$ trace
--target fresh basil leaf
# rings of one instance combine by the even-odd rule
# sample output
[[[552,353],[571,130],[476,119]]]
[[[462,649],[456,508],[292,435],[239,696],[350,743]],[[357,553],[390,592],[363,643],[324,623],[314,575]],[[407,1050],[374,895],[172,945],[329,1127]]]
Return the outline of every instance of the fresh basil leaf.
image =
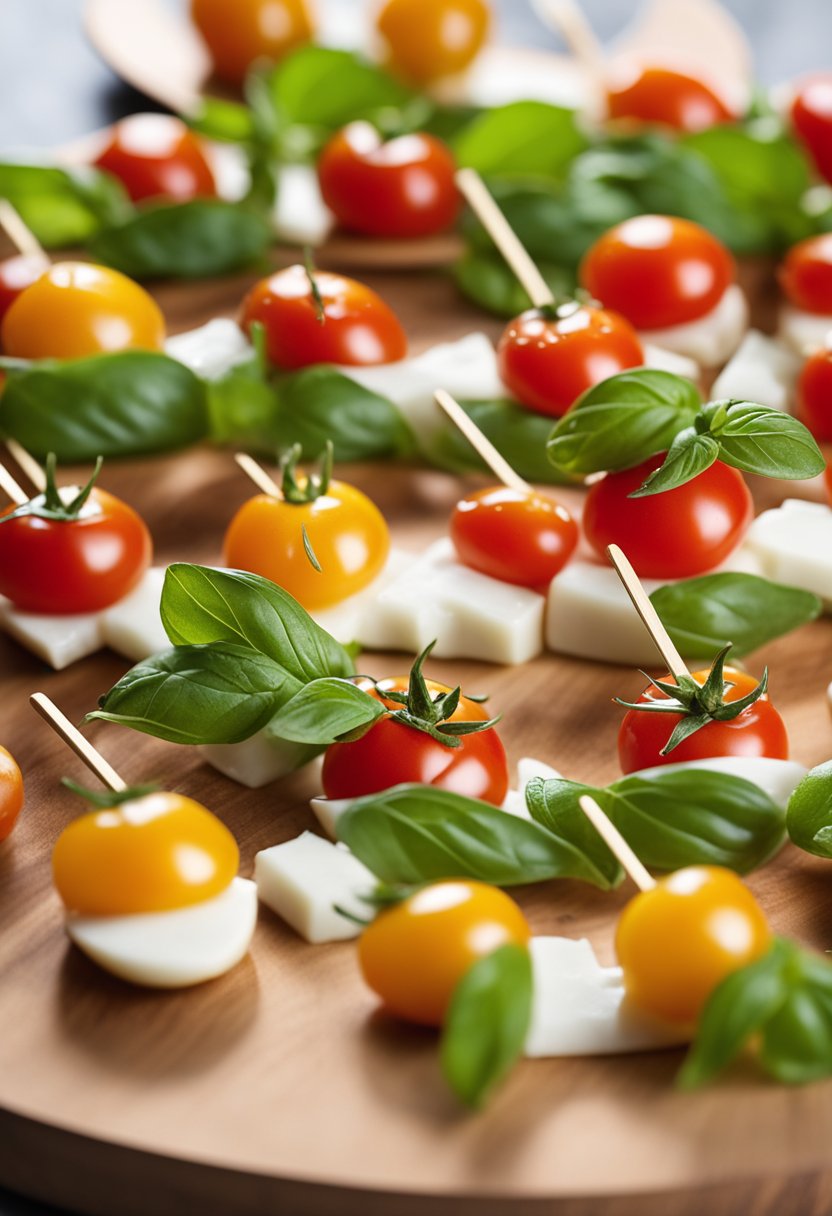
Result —
[[[470,249],[454,264],[452,271],[457,287],[467,299],[499,317],[511,318],[530,308],[533,303],[499,253],[485,250]],[[554,262],[536,259],[537,267],[556,298],[568,296],[575,290],[576,282],[574,274],[566,268]]]
[[[2,163],[0,167],[0,196],[9,200],[38,239],[47,248],[80,244],[86,241],[104,224],[122,222],[132,213],[133,207],[120,181],[109,174],[91,167],[64,169],[37,165]]]
[[[198,111],[187,118],[189,127],[204,138],[220,142],[247,143],[255,137],[255,128],[252,112],[247,106],[241,103],[203,95]]]
[[[306,685],[288,702],[279,711],[271,724],[271,729],[281,738],[304,743],[328,745],[345,736],[358,737],[386,712],[382,703],[346,679],[327,677],[315,680]]]
[[[710,467],[720,455],[720,445],[711,435],[698,433],[694,427],[688,427],[675,437],[661,466],[650,473],[643,484],[629,495],[630,498],[641,498],[668,491],[685,484]]]
[[[730,400],[710,402],[703,411],[703,417],[710,422],[710,433],[719,440],[719,459],[743,471],[773,478],[792,479],[807,479],[823,473],[825,461],[813,437],[806,427],[794,417],[779,410],[754,403]]]
[[[195,199],[184,203],[151,205],[123,223],[99,230],[89,243],[90,252],[102,261],[135,278],[175,277],[188,279],[219,275],[250,265],[262,257],[273,239],[271,222],[256,211],[241,204],[215,199]]]
[[[677,648],[689,658],[710,658],[730,642],[733,656],[740,657],[816,618],[821,613],[822,603],[818,597],[809,592],[771,582],[759,576],[743,573],[721,572],[664,585],[652,592],[650,598]]]
[[[552,419],[525,409],[509,398],[490,401],[473,401],[459,402],[465,411],[520,476],[532,482],[555,484],[569,483],[575,480],[556,470],[546,456],[546,443],[552,427]],[[438,432],[427,453],[431,463],[454,472],[484,471],[488,468],[456,426],[447,421]]]
[[[365,119],[386,127],[396,127],[402,120],[402,113],[416,102],[422,110],[426,104],[410,90],[382,69],[350,51],[307,45],[285,57],[270,75],[269,84],[272,100],[281,119],[287,123],[322,129],[323,134],[333,131],[354,120]]]
[[[459,166],[473,168],[481,174],[492,174],[504,176],[530,174],[561,179],[574,158],[588,147],[587,138],[579,127],[576,111],[540,101],[516,101],[484,111],[469,124],[454,141],[454,149]]]
[[[812,769],[794,790],[787,807],[786,824],[789,837],[795,845],[809,853],[826,858],[832,858],[832,773],[832,759]]]
[[[255,355],[246,361],[236,364],[219,378],[206,383],[206,390],[211,439],[217,444],[232,444],[263,452],[273,457],[279,444],[275,437],[275,418],[278,408],[276,391],[268,380],[258,357]]]
[[[246,647],[219,641],[201,645],[178,646],[147,659],[130,670],[99,702],[100,708],[87,717],[114,722],[156,737],[182,744],[240,743],[268,725],[278,708],[300,689],[299,681],[271,659]]]
[[[480,1107],[496,1086],[508,1073],[522,1053],[531,1019],[533,991],[533,974],[528,949],[508,943],[475,962],[456,987],[447,1015],[441,1041],[440,1056],[443,1073],[452,1090],[462,1102],[471,1107]]]
[[[495,806],[430,786],[406,784],[358,800],[338,819],[338,836],[378,879],[384,882],[409,884],[465,876],[504,887],[561,877],[578,878],[605,889],[611,885],[589,857],[570,841],[557,837],[538,824],[510,815]]]
[[[527,785],[525,791],[526,804],[533,820],[558,837],[569,840],[591,861],[604,885],[610,889],[618,886],[624,877],[624,871],[579,806],[579,798],[587,793],[597,800],[608,814],[606,791],[560,778],[533,778]]]
[[[435,103],[421,127],[423,131],[436,136],[450,145],[469,124],[483,112],[484,107],[472,104],[441,104]]]
[[[832,968],[828,960],[803,951],[797,952],[787,972],[791,981],[786,999],[773,1013],[765,1025],[760,1053],[760,1061],[765,1070],[778,1081],[788,1084],[803,1084],[832,1075]]]
[[[103,457],[139,455],[170,450],[199,441],[207,435],[208,421],[204,386],[186,366],[159,353],[127,351],[67,361],[42,361],[23,371],[10,375],[0,402],[0,429],[41,459],[53,451],[60,462],[83,462]]]

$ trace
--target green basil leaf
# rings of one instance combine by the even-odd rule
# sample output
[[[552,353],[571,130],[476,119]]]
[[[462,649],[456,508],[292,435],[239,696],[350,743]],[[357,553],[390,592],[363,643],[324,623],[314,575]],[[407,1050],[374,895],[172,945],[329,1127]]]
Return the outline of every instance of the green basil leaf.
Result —
[[[42,459],[52,450],[60,462],[85,462],[98,457],[139,455],[175,449],[198,441],[206,436],[208,423],[204,386],[186,366],[161,354],[134,350],[67,361],[43,361],[10,376],[0,402],[0,429]]]
[[[800,950],[788,971],[792,982],[786,1000],[774,1013],[765,1026],[760,1055],[761,1063],[768,1073],[784,1084],[803,1084],[832,1075],[832,967],[827,958]]]
[[[717,416],[720,420],[718,426],[710,432],[719,440],[719,457],[723,462],[743,471],[773,478],[792,479],[807,479],[822,473],[826,465],[823,456],[809,430],[795,418],[779,410],[753,403],[732,401],[711,402],[704,412],[705,416]]]
[[[527,785],[525,791],[526,804],[533,820],[558,837],[569,841],[577,847],[586,858],[591,860],[600,880],[597,884],[611,889],[619,885],[624,877],[624,872],[617,860],[598,834],[579,805],[579,798],[587,793],[597,800],[608,814],[606,791],[560,778],[533,778]]]
[[[629,495],[630,498],[641,498],[668,491],[685,484],[710,467],[720,455],[720,444],[710,435],[697,433],[694,427],[689,427],[676,436],[661,466],[650,473],[643,485]]]
[[[482,174],[496,174],[504,176],[523,174],[562,178],[573,159],[588,146],[587,138],[579,127],[576,111],[540,101],[516,101],[484,111],[469,124],[453,142],[458,165],[473,168]]]
[[[467,299],[497,316],[511,318],[530,308],[533,303],[499,253],[487,250],[469,249],[453,266],[452,271],[457,287]],[[576,285],[575,276],[570,270],[554,262],[536,259],[537,266],[556,299],[574,293]]]
[[[265,217],[241,204],[215,199],[196,199],[183,203],[151,205],[123,223],[99,230],[89,243],[90,252],[102,261],[135,278],[175,277],[188,279],[219,275],[254,263],[261,258],[273,240],[272,225]]]
[[[343,737],[368,728],[386,712],[384,706],[375,698],[345,679],[327,677],[315,680],[306,685],[279,710],[270,727],[278,737],[297,742],[328,745]]]
[[[689,658],[710,658],[731,642],[733,656],[740,657],[816,618],[821,613],[822,603],[818,597],[809,592],[771,582],[759,576],[743,573],[721,572],[660,586],[649,597],[677,648]]]
[[[255,126],[251,110],[245,105],[241,103],[208,96],[203,96],[196,114],[189,116],[187,120],[189,127],[202,137],[220,142],[247,143],[255,137]]]
[[[546,443],[552,427],[552,419],[525,409],[509,398],[490,401],[473,401],[459,402],[465,411],[520,476],[532,482],[555,484],[569,483],[575,480],[556,470],[546,456]],[[487,466],[456,426],[447,421],[438,432],[427,453],[431,463],[454,472],[487,471]]]
[[[812,769],[800,783],[792,794],[787,808],[786,823],[788,834],[793,843],[807,852],[821,857],[832,858],[832,779],[832,759]]]
[[[533,991],[533,974],[528,949],[508,943],[475,962],[456,987],[447,1015],[441,1042],[440,1055],[443,1073],[452,1090],[462,1102],[471,1107],[480,1107],[495,1087],[508,1073],[523,1051],[531,1018]]]
[[[236,743],[248,738],[267,725],[281,705],[299,691],[299,681],[271,659],[244,646],[219,641],[203,645],[176,646],[136,665],[99,701],[100,708],[87,716],[117,723],[159,738],[182,744]]]
[[[409,784],[359,799],[338,819],[338,836],[382,882],[411,884],[456,877],[469,877],[504,887],[562,877],[578,878],[605,889],[609,884],[594,862],[570,841],[559,838],[536,823],[516,817],[489,804],[430,786]]]
[[[94,168],[63,169],[37,165],[2,163],[0,167],[0,196],[9,200],[38,239],[47,248],[80,244],[86,241],[104,224],[122,222],[132,213],[133,207],[120,181],[112,176]]]
[[[269,76],[269,86],[273,103],[283,122],[332,131],[354,120],[363,119],[394,125],[400,120],[400,112],[414,101],[414,93],[383,70],[353,52],[309,45],[285,57]]]

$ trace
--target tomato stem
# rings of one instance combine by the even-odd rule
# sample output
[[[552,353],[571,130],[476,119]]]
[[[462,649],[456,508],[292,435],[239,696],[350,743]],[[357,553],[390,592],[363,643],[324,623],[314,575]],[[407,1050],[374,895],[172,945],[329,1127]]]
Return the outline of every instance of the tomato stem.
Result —
[[[304,267],[309,283],[317,320],[320,325],[325,324],[326,320],[325,304],[317,282],[311,247],[304,246]]]

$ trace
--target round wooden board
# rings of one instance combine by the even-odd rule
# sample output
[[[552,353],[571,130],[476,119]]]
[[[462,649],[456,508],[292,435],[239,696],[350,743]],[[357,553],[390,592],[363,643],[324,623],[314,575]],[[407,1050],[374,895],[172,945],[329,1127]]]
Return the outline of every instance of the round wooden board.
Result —
[[[677,1216],[828,1211],[832,1202],[832,1083],[791,1090],[765,1083],[749,1067],[697,1096],[673,1091],[679,1051],[624,1057],[523,1062],[485,1113],[463,1114],[441,1082],[434,1035],[386,1020],[359,978],[352,944],[309,947],[264,909],[249,958],[226,978],[174,995],[135,989],[108,977],[68,946],[49,874],[50,849],[59,832],[79,811],[78,801],[57,783],[64,774],[84,779],[78,763],[28,708],[27,695],[41,687],[77,721],[128,665],[105,652],[56,675],[0,637],[0,739],[25,768],[28,801],[18,829],[0,855],[0,1184],[99,1216],[177,1216],[195,1210],[207,1216],[258,1216],[277,1211],[299,1216],[531,1216]],[[430,663],[431,673],[492,694],[510,756],[534,755],[576,778],[600,783],[615,778],[616,693],[634,694],[642,682],[635,672],[548,655],[522,668],[502,669],[471,663]],[[245,875],[256,851],[315,825],[306,801],[318,784],[312,769],[259,792],[242,789],[201,764],[194,752],[100,723],[87,732],[130,781],[156,778],[203,801],[222,815],[239,839]],[[202,451],[110,466],[102,481],[142,509],[156,536],[158,558],[217,561],[223,526],[250,489],[226,452]],[[829,757],[832,744],[823,691],[832,666],[832,624],[826,619],[754,656],[754,666],[771,663],[773,692],[790,728],[795,758],[811,765]],[[775,927],[823,950],[832,941],[832,869],[789,847],[751,880]],[[440,473],[365,466],[342,470],[371,492],[390,517],[398,543],[415,548],[441,533],[461,483]],[[609,895],[565,881],[518,892],[535,932],[588,936],[606,961],[618,910],[629,893]],[[400,312],[418,347],[484,325],[443,279],[401,275],[373,281]],[[174,331],[234,309],[246,282],[242,279],[159,292]],[[403,656],[368,656],[362,666],[383,675],[404,668]],[[765,501],[783,497],[783,487],[768,487]]]

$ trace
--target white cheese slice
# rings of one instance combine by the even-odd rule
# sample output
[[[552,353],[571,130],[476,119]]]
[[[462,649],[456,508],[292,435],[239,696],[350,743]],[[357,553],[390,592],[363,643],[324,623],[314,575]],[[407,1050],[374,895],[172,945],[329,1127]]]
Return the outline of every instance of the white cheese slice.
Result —
[[[737,349],[748,327],[749,313],[747,300],[739,285],[732,285],[724,293],[717,305],[706,315],[696,320],[680,325],[657,330],[641,331],[639,335],[643,343],[662,348],[687,357],[706,367],[716,367],[726,362]]]
[[[73,663],[96,652],[104,645],[101,613],[56,616],[23,612],[14,608],[10,601],[0,598],[0,627],[12,637],[55,670],[61,670]]]
[[[800,309],[785,302],[781,307],[778,319],[777,338],[803,357],[828,346],[832,340],[832,314],[817,314]]]
[[[240,743],[200,745],[197,750],[202,759],[222,774],[249,788],[260,788],[296,770],[316,757],[320,749],[310,745],[279,739],[266,728]]]
[[[807,773],[806,767],[794,761],[765,757],[750,757],[724,756],[662,766],[639,771],[638,775],[648,778],[677,771],[699,769],[728,774],[746,780],[762,789],[777,805],[785,809],[792,794]]]
[[[175,911],[108,917],[87,917],[69,914],[66,923],[67,932],[74,944],[104,969],[125,980],[148,987],[173,988],[194,985],[224,974],[239,962],[247,953],[255,927],[257,915],[256,886],[249,880],[235,878],[226,890],[211,900]]]
[[[823,599],[827,609],[832,608],[832,511],[823,504],[797,500],[786,500],[781,506],[764,512],[755,519],[747,535],[745,544],[759,561],[764,575],[771,580],[812,591]]]
[[[778,340],[752,329],[748,331],[739,347],[713,384],[710,395],[712,400],[736,399],[750,401],[789,413],[802,361],[793,350]]]
[[[310,943],[318,943],[353,938],[360,934],[361,926],[336,911],[336,905],[365,920],[372,918],[372,908],[360,897],[373,891],[377,884],[375,877],[343,846],[327,841],[311,832],[305,832],[297,838],[258,852],[255,857],[255,878],[259,898]]]
[[[701,368],[696,360],[680,354],[646,342],[641,342],[644,354],[644,367],[664,371],[698,382],[701,374]]]
[[[366,617],[378,595],[388,585],[416,559],[413,554],[392,548],[386,565],[377,578],[365,588],[330,608],[311,612],[313,619],[339,641],[347,644],[367,634]]]
[[[620,967],[600,967],[589,941],[555,937],[533,937],[530,943],[534,990],[531,1023],[525,1046],[526,1057],[605,1055],[673,1047],[689,1041],[690,1035],[685,1029],[658,1020],[638,1010],[627,1000]]]
[[[103,643],[133,662],[138,662],[169,647],[170,643],[161,621],[160,604],[166,569],[158,566],[149,569],[137,587],[123,599],[101,614],[101,622]]]
[[[227,318],[216,318],[199,327],[168,338],[165,344],[165,353],[183,364],[204,380],[215,380],[220,378],[238,363],[245,361],[252,354],[252,348],[246,336],[234,320]]]

